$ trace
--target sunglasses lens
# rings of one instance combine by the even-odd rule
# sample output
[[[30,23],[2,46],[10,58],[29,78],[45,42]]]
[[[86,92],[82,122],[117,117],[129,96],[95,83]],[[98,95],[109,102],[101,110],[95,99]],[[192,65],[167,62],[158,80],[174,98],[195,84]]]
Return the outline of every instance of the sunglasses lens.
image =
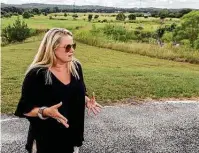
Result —
[[[70,50],[71,49],[71,45],[67,45],[66,48],[66,50]]]
[[[65,49],[66,49],[66,52],[69,52],[72,47],[75,51],[76,47],[76,42],[75,44],[69,45],[67,45]]]
[[[75,43],[72,45],[73,49],[76,49],[76,43]]]

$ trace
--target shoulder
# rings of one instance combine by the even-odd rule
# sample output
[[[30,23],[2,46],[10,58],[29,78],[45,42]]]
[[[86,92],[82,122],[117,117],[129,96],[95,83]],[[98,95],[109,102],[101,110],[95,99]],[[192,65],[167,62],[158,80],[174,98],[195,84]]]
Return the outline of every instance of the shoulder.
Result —
[[[72,62],[76,65],[77,68],[81,68],[81,64],[79,60],[76,60]]]
[[[25,81],[30,81],[28,80],[32,81],[37,80],[44,77],[45,73],[47,69],[48,68],[40,67],[35,67],[30,69],[29,69],[25,76]]]
[[[82,63],[81,65],[80,61],[76,60],[77,61],[73,61],[74,64],[78,72],[79,70],[81,73],[82,69]]]

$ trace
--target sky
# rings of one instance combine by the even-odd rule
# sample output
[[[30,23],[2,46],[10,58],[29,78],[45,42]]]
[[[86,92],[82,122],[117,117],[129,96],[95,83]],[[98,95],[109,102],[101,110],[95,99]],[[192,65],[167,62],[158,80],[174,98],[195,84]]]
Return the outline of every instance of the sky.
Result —
[[[75,3],[75,5],[96,5],[113,7],[128,8],[138,7],[138,8],[142,7],[143,8],[147,7],[166,8],[192,8],[199,9],[199,0],[16,0],[1,0],[2,3],[11,4],[17,4],[32,3],[36,3],[55,4],[70,5]]]

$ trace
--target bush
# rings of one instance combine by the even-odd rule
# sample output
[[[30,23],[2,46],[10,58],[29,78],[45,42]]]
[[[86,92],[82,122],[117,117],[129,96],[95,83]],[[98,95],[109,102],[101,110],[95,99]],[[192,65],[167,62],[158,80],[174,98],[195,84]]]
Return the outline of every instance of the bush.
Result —
[[[125,13],[120,13],[116,16],[116,20],[124,21],[126,17],[124,14]]]
[[[31,14],[28,12],[24,12],[22,16],[24,17],[22,18],[27,18],[27,19],[31,17]]]
[[[198,39],[194,41],[194,47],[195,49],[199,49],[199,36]]]
[[[10,18],[12,15],[12,13],[5,13],[3,17]]]
[[[89,13],[88,18],[89,23],[92,19],[93,15],[91,14],[90,15]]]
[[[9,25],[5,28],[2,30],[2,37],[4,37],[4,39],[10,43],[13,42],[18,42],[16,41],[20,42],[24,40],[30,36],[30,30],[25,22],[20,20],[19,17],[15,20],[15,21],[12,26],[10,25]]]
[[[133,14],[131,14],[128,16],[129,20],[136,20],[136,16]]]
[[[103,19],[102,22],[108,22],[107,19]]]
[[[95,15],[94,18],[94,19],[98,19],[99,17],[99,15]]]
[[[180,43],[186,46],[191,47],[191,43],[189,39],[184,39],[180,41]]]
[[[173,36],[172,32],[165,32],[162,38],[163,41],[170,42],[173,40]]]
[[[134,29],[140,30],[142,30],[145,29],[141,26],[139,26]]]
[[[18,16],[19,14],[15,12],[14,11],[13,16]]]
[[[129,31],[122,26],[114,25],[107,24],[103,29],[102,29],[105,35],[114,40],[125,42],[131,40],[135,40],[135,36],[133,32],[134,31]]]

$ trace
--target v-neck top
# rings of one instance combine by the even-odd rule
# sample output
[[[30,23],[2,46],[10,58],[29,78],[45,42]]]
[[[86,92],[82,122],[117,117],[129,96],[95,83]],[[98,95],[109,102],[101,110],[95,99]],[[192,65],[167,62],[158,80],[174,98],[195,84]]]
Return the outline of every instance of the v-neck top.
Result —
[[[52,77],[56,78],[54,79],[56,80],[65,86],[70,85],[72,77],[72,74],[70,72],[70,82],[66,84],[61,81],[51,70],[50,72]]]
[[[37,67],[31,70],[26,76],[23,83],[21,97],[14,115],[21,117],[24,117],[28,119],[33,130],[35,139],[41,140],[42,139],[47,142],[53,139],[48,140],[50,135],[54,133],[59,136],[59,140],[54,140],[58,143],[59,141],[68,140],[75,146],[81,146],[84,139],[84,128],[85,106],[85,102],[86,88],[84,82],[82,70],[81,65],[77,62],[77,71],[79,75],[80,79],[75,78],[71,73],[71,82],[65,85],[53,74],[51,74],[52,84],[45,84],[45,79],[48,68]],[[65,128],[62,124],[58,123],[55,119],[49,118],[45,120],[41,120],[40,118],[36,117],[28,117],[23,115],[24,113],[28,113],[35,107],[40,107],[45,106],[49,107],[59,103],[62,101],[62,106],[58,110],[62,115],[68,119],[69,128]]]

